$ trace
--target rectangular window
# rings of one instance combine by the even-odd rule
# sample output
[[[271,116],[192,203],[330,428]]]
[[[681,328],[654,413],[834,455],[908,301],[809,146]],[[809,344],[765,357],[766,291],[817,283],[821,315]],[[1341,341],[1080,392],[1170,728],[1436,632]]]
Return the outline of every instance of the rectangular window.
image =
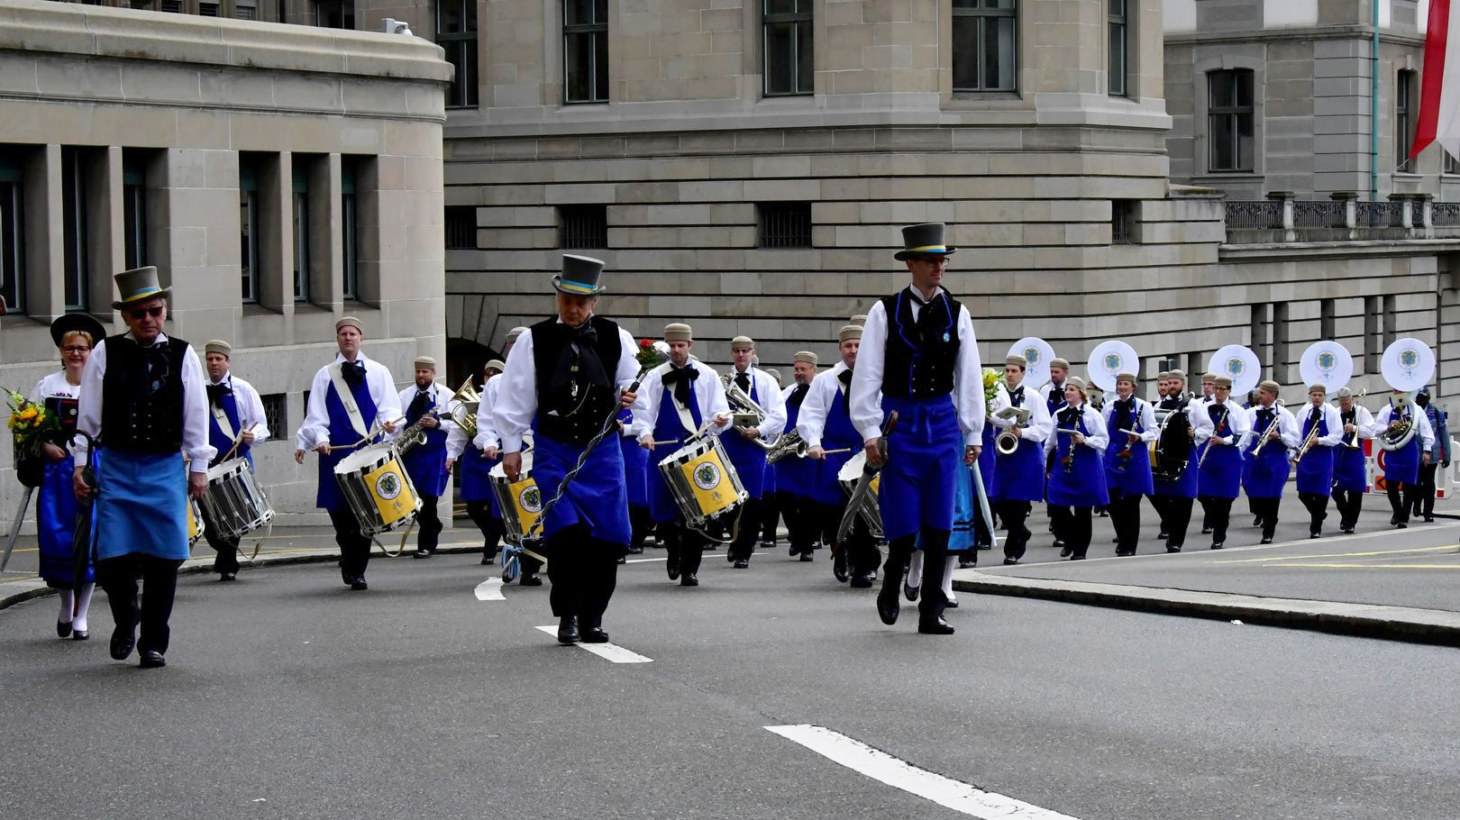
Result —
[[[351,30],[355,29],[355,13],[354,0],[317,0],[316,7],[316,26],[320,27]]]
[[[1272,306],[1271,322],[1272,342],[1272,349],[1271,368],[1275,374],[1286,374],[1286,367],[1290,363],[1289,353],[1289,332],[1290,328],[1289,315],[1290,302],[1274,302]],[[1281,378],[1275,377],[1277,381],[1284,382],[1288,380],[1285,376]]]
[[[199,5],[199,16],[215,17],[219,16],[219,4],[213,3],[201,2]]]
[[[472,206],[446,206],[445,211],[445,241],[447,249],[477,249],[476,232],[476,208]]]
[[[765,96],[812,94],[813,90],[813,21],[812,0],[763,0],[763,35]]]
[[[1320,340],[1336,340],[1336,302],[1332,298],[1320,300]]]
[[[809,202],[758,203],[758,246],[762,248],[812,248],[812,229],[811,206]]]
[[[259,285],[261,262],[259,247],[260,214],[258,188],[259,162],[253,157],[239,153],[239,176],[241,244],[242,302],[256,304],[259,300]]]
[[[294,167],[293,172],[293,220],[293,297],[295,302],[307,302],[309,298],[310,258],[310,225],[308,173],[304,168]]]
[[[437,4],[436,41],[445,51],[446,58],[455,68],[455,73],[447,94],[446,107],[457,108],[469,108],[478,106],[478,90],[477,17],[476,0],[440,0]]]
[[[952,61],[954,91],[1014,91],[1016,87],[1017,47],[1017,0],[953,0]]]
[[[1382,333],[1380,354],[1397,339],[1397,316],[1396,305],[1397,297],[1392,295],[1382,296]]]
[[[1443,151],[1443,174],[1450,175],[1460,174],[1460,162],[1457,162],[1456,158],[1447,151]]]
[[[1244,69],[1209,71],[1208,76],[1209,155],[1208,169],[1212,172],[1252,172],[1254,168],[1254,130],[1253,71]]]
[[[1272,367],[1272,361],[1264,355],[1265,352],[1263,348],[1267,346],[1269,329],[1268,314],[1269,305],[1265,303],[1259,303],[1250,305],[1250,325],[1249,329],[1250,347],[1266,368]]]
[[[24,234],[22,168],[18,158],[6,152],[0,151],[0,298],[4,303],[6,313],[24,313],[23,275],[24,267],[23,238]]]
[[[1112,216],[1111,223],[1111,244],[1133,244],[1136,240],[1135,232],[1136,224],[1136,200],[1112,200],[1111,205]]]
[[[1364,371],[1371,374],[1379,372],[1384,345],[1382,320],[1383,296],[1364,297],[1364,352],[1365,356]]]
[[[564,98],[566,103],[600,103],[609,101],[608,44],[608,0],[563,0],[564,75]]]
[[[85,170],[85,156],[79,148],[62,147],[62,220],[63,264],[65,309],[70,310],[85,310],[87,306],[88,280],[87,228]]]
[[[234,15],[236,19],[245,20],[258,20],[257,0],[235,0],[234,7]]]
[[[341,197],[342,271],[343,275],[342,288],[342,297],[347,300],[358,299],[359,263],[358,202],[356,190],[357,170],[357,161],[351,157],[343,157],[341,164]]]
[[[1108,0],[1109,4],[1107,25],[1108,41],[1108,94],[1115,96],[1128,96],[1128,47],[1129,33],[1128,0]]]
[[[129,158],[124,160],[123,181],[124,250],[126,266],[131,269],[147,265],[147,195],[145,179],[145,166],[141,161]]]
[[[1415,131],[1415,92],[1417,72],[1410,70],[1401,70],[1397,72],[1395,95],[1395,138],[1397,171],[1403,173],[1414,173],[1414,163],[1409,157],[1412,148]]]
[[[259,396],[263,405],[265,422],[272,435],[270,441],[286,441],[291,439],[281,431],[289,430],[287,414],[287,394],[279,393]]]
[[[559,247],[563,249],[601,249],[607,247],[607,230],[606,205],[578,205],[558,207],[559,225]]]

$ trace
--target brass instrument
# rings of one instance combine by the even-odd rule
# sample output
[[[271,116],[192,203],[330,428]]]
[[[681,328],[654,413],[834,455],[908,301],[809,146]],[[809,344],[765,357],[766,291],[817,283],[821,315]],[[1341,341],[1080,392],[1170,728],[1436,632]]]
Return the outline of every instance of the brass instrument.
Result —
[[[1391,452],[1400,450],[1407,446],[1416,434],[1418,427],[1414,420],[1415,413],[1420,410],[1408,394],[1403,394],[1397,407],[1392,405],[1389,427],[1381,435],[1374,437],[1383,450]]]
[[[1293,463],[1298,464],[1314,445],[1317,439],[1319,430],[1319,422],[1314,422],[1293,458]]]
[[[451,410],[451,420],[464,430],[469,440],[475,438],[476,432],[476,417],[481,399],[479,394],[469,378],[451,397],[450,402],[456,403]]]
[[[731,380],[730,376],[727,372],[725,379],[726,383],[725,390],[727,400],[732,407],[732,423],[739,428],[757,428],[763,425],[768,414],[743,390]],[[765,441],[764,437],[757,437],[749,441],[764,450],[771,451],[774,446]]]
[[[1012,428],[1004,428],[995,439],[995,447],[998,454],[1008,456],[1017,452],[1021,438],[1012,432]],[[1024,408],[1008,407],[996,414],[1000,418],[1005,419],[1014,418],[1016,426],[1021,427],[1027,423],[1030,416],[1030,411]]]
[[[804,458],[808,452],[809,448],[796,430],[781,435],[768,450],[767,465],[772,465],[788,457],[793,456]]]
[[[1271,440],[1272,433],[1277,432],[1280,428],[1281,415],[1279,411],[1286,405],[1282,399],[1277,399],[1273,405],[1274,415],[1273,420],[1262,434],[1258,443],[1251,453],[1252,457],[1257,457],[1260,453],[1267,442]]]
[[[1360,431],[1358,427],[1357,409],[1358,409],[1357,401],[1362,398],[1367,394],[1367,388],[1364,388],[1360,393],[1352,397],[1352,405],[1353,421],[1343,421],[1342,416],[1342,411],[1340,411],[1340,420],[1345,424],[1353,424],[1355,429],[1351,437],[1346,435],[1341,441],[1341,445],[1347,449],[1355,450],[1361,448],[1360,439]]]
[[[398,454],[403,456],[413,448],[426,443],[427,435],[423,426],[423,421],[429,417],[438,417],[434,410],[425,413],[413,424],[401,431],[396,440]]]

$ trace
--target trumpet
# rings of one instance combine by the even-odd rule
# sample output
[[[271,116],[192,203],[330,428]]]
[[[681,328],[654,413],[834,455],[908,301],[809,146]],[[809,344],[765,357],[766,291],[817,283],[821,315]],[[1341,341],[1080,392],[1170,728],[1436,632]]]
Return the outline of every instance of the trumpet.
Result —
[[[1367,393],[1367,388],[1364,388],[1360,393],[1352,397],[1351,411],[1347,411],[1352,415],[1352,419],[1343,419],[1344,413],[1340,413],[1341,421],[1345,424],[1353,424],[1355,429],[1351,437],[1345,436],[1341,441],[1341,445],[1347,449],[1360,449],[1360,433],[1357,422],[1357,401],[1363,398]]]
[[[733,422],[736,427],[750,428],[763,426],[768,414],[749,395],[727,377],[725,389],[727,401],[733,406]],[[774,445],[767,443],[762,436],[749,440],[760,448],[769,452],[774,449]]]
[[[1319,426],[1317,423],[1313,423],[1309,432],[1303,441],[1293,458],[1293,463],[1298,464],[1314,445],[1318,436]]]
[[[462,428],[467,435],[468,439],[474,438],[476,434],[476,416],[481,400],[479,394],[469,378],[451,397],[450,402],[455,402],[451,410],[451,420]]]
[[[1281,416],[1279,412],[1285,405],[1283,399],[1279,399],[1273,404],[1274,414],[1274,418],[1267,428],[1262,434],[1257,446],[1252,450],[1252,456],[1258,456],[1267,442],[1271,440],[1271,435],[1279,430]]]

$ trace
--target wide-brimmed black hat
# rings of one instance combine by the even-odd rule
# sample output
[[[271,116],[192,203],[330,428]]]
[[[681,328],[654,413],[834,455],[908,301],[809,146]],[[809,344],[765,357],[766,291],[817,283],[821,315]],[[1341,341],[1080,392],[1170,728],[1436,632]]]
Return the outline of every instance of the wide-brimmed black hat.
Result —
[[[54,320],[50,326],[50,332],[54,342],[58,348],[62,345],[62,340],[67,333],[74,331],[82,331],[90,334],[93,346],[98,343],[106,337],[106,331],[102,324],[90,315],[83,313],[67,313]]]
[[[575,295],[585,296],[598,295],[606,290],[599,282],[605,263],[600,260],[582,256],[564,254],[562,261],[562,273],[554,276],[553,285],[559,292]]]
[[[894,255],[896,261],[926,255],[951,255],[956,252],[956,248],[944,244],[944,223],[922,223],[902,228],[905,248]]]
[[[124,310],[131,304],[155,297],[169,298],[171,294],[170,288],[161,287],[157,267],[147,266],[115,274],[114,278],[121,298],[111,304],[114,310]]]

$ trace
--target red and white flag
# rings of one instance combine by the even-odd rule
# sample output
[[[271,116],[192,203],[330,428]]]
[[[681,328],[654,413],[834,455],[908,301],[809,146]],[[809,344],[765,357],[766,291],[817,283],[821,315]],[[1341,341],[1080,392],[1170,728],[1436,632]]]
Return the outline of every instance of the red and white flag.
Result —
[[[1430,0],[1423,69],[1420,107],[1415,140],[1409,158],[1413,158],[1433,142],[1437,142],[1453,156],[1460,157],[1460,15],[1451,16],[1451,0]]]

